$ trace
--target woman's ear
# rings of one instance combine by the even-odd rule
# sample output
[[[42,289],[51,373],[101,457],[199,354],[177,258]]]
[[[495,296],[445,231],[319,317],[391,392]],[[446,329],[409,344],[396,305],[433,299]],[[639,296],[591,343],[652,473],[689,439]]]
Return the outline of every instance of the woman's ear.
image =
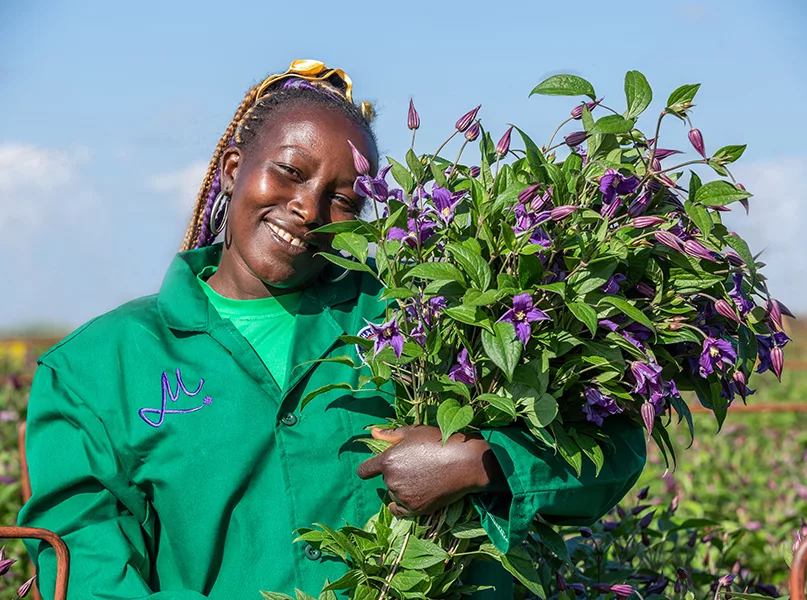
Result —
[[[223,152],[221,160],[221,189],[227,193],[232,194],[237,176],[242,155],[241,150],[236,147],[229,147]]]

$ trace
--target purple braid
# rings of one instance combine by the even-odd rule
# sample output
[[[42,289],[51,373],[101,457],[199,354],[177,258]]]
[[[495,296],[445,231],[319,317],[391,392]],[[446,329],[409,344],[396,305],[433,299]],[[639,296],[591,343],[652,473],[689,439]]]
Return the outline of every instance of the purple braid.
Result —
[[[212,244],[215,238],[210,226],[211,215],[214,202],[221,190],[221,169],[219,168],[211,185],[204,210],[201,229],[197,243],[196,248],[206,247]]]

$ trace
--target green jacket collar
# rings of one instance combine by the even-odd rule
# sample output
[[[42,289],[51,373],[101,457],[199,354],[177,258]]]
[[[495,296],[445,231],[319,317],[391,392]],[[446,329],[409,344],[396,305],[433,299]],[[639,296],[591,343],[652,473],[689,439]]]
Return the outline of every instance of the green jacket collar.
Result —
[[[158,295],[158,310],[167,326],[177,331],[208,331],[217,316],[195,277],[206,267],[219,264],[222,252],[222,244],[215,244],[211,246],[178,253],[169,267]],[[347,277],[336,283],[326,283],[319,280],[314,284],[305,289],[301,303],[307,306],[318,305],[322,308],[335,306],[354,299],[359,295],[360,275],[356,272],[350,272]]]

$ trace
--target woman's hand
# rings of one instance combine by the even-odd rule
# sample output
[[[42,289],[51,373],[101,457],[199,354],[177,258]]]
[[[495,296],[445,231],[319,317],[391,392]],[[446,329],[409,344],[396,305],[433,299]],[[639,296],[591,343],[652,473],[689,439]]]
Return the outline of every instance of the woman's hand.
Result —
[[[450,436],[443,447],[439,428],[430,426],[408,426],[395,429],[372,429],[373,438],[390,442],[392,446],[382,453],[364,461],[358,468],[359,477],[365,480],[382,474],[393,501],[389,505],[389,510],[398,517],[431,513],[471,493],[504,489],[506,484],[498,462],[488,443],[480,435],[456,433]]]

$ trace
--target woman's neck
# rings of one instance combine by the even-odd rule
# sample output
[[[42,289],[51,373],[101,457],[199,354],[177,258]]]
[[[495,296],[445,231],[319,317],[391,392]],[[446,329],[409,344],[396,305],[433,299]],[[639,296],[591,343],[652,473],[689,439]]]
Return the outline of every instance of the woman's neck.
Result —
[[[235,257],[232,253],[224,252],[217,270],[207,281],[208,285],[220,295],[233,300],[254,300],[277,296],[296,291],[300,288],[275,288],[267,284],[256,275],[240,257]]]

